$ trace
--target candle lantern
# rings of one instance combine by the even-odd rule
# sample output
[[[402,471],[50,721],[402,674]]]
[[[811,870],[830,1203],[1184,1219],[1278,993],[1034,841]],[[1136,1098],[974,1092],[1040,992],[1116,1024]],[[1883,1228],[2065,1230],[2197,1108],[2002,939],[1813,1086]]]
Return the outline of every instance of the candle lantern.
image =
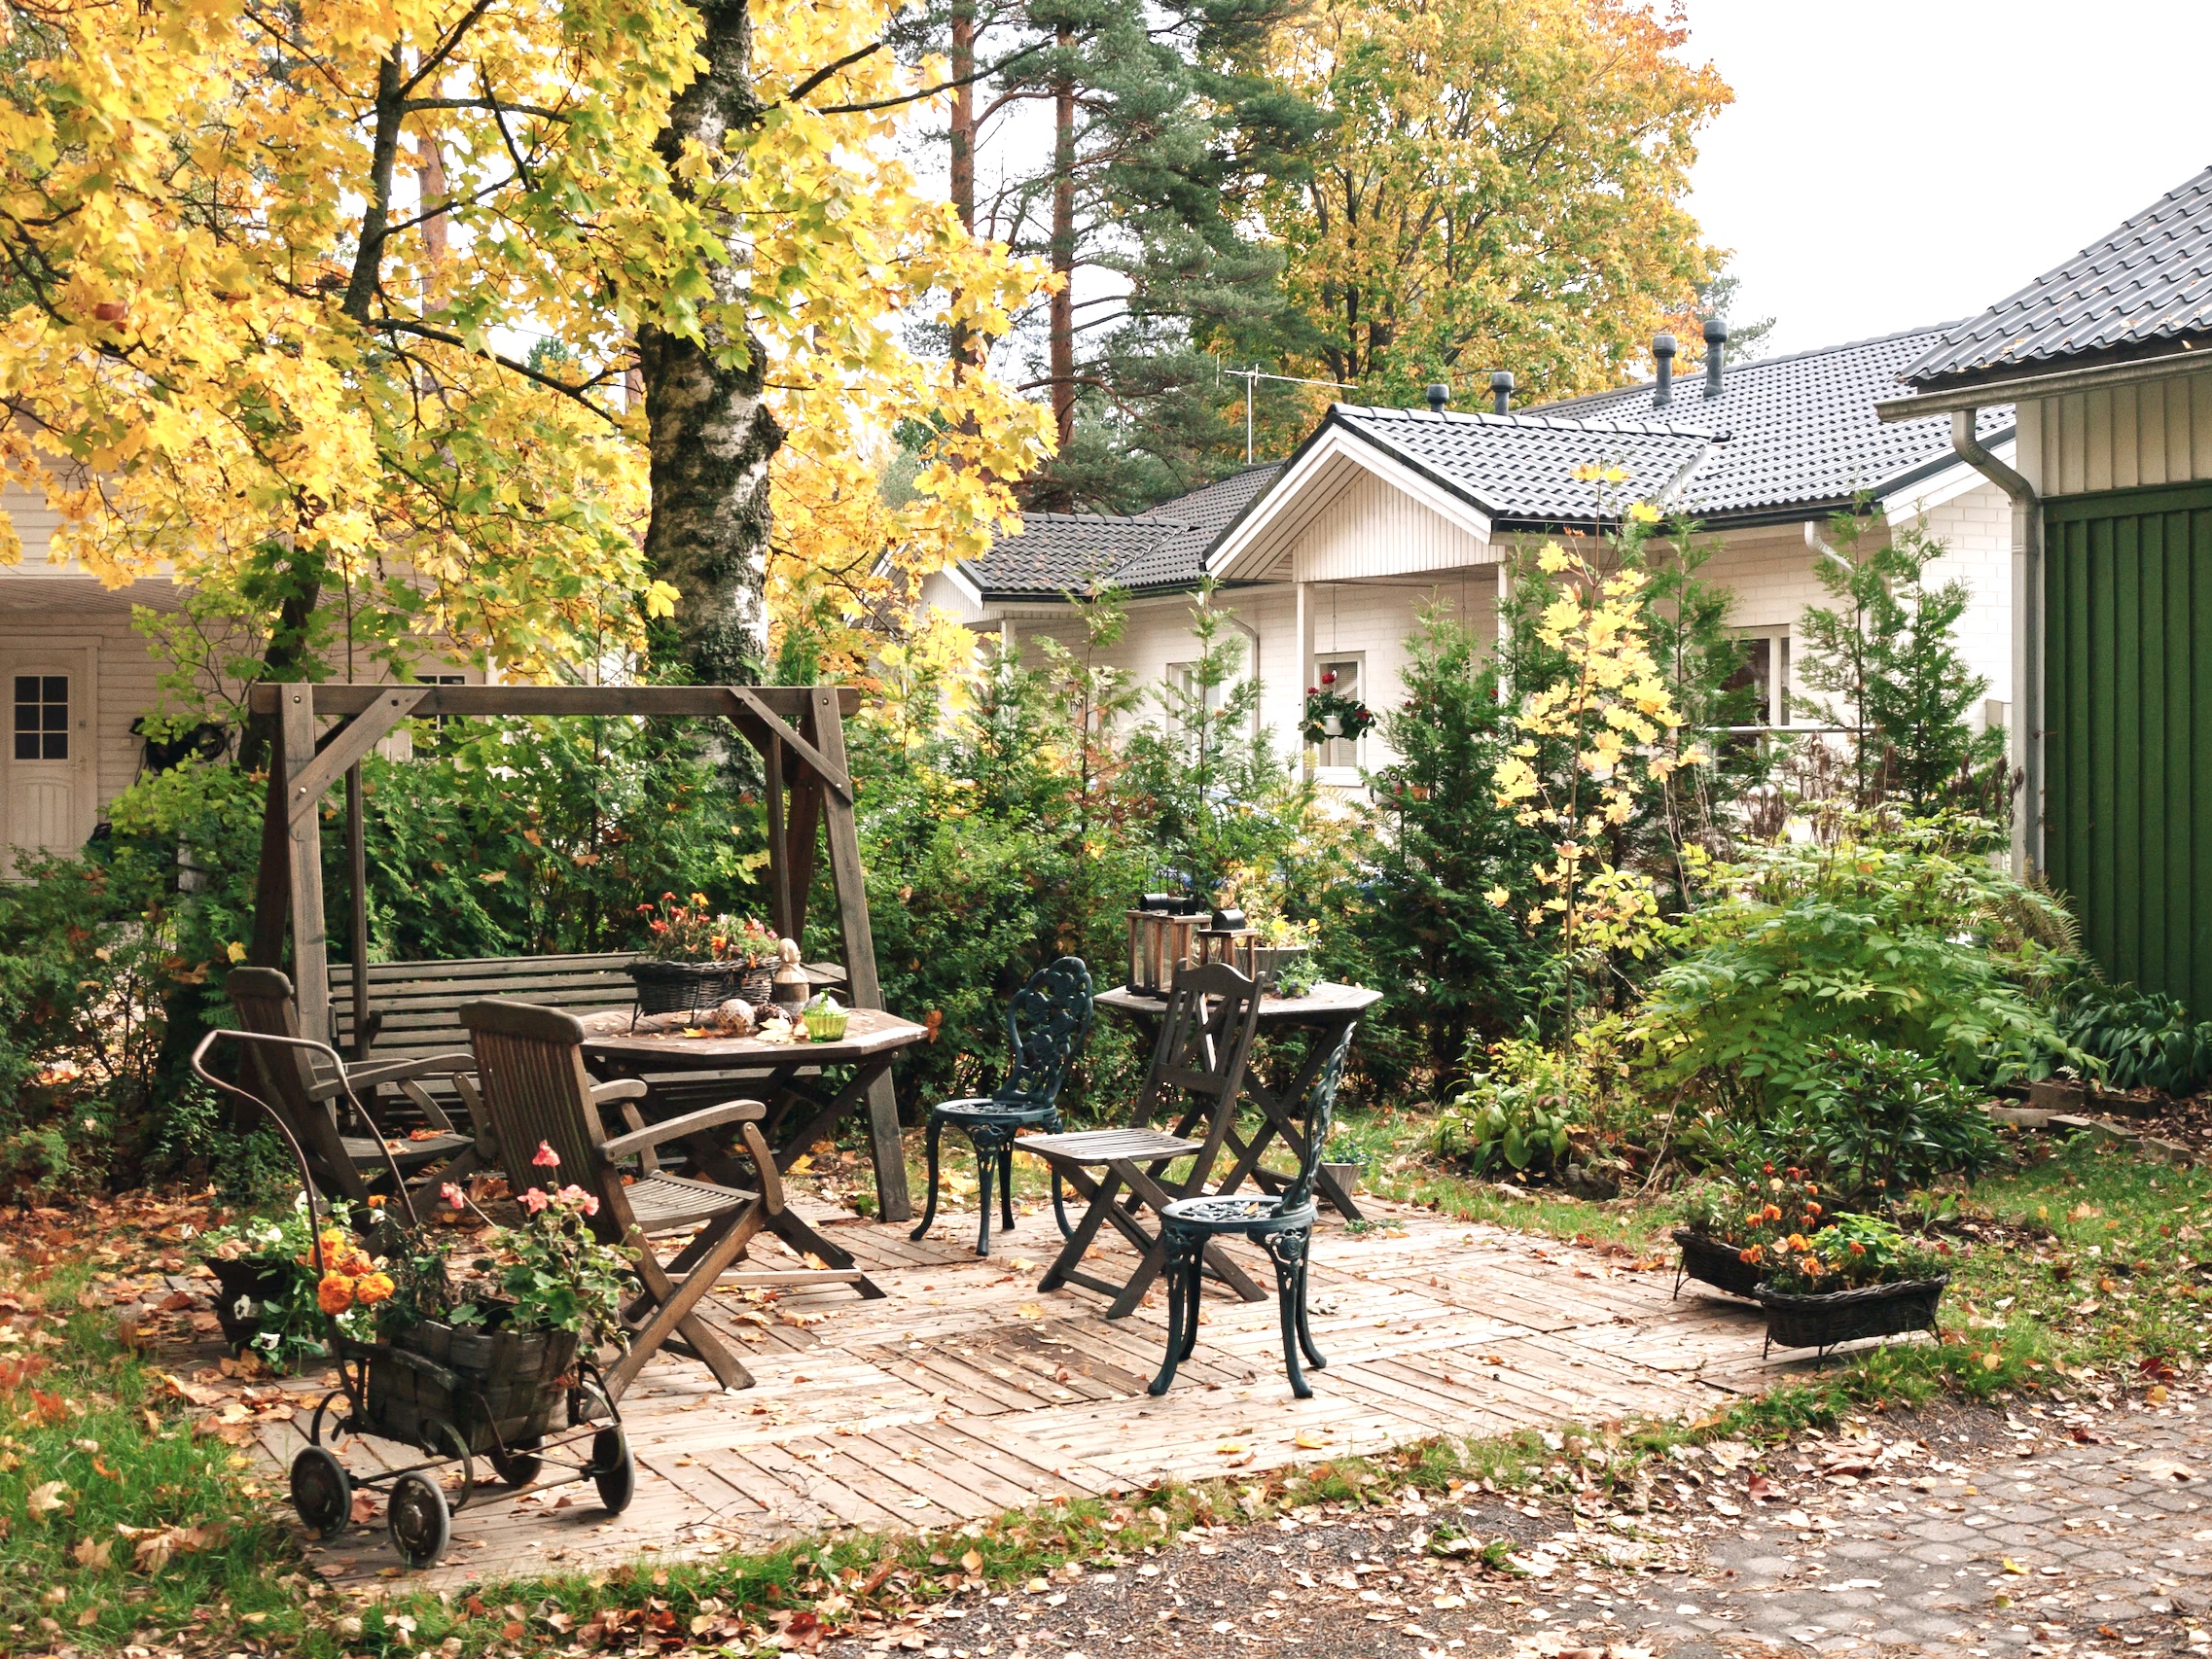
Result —
[[[1243,911],[1236,909],[1217,909],[1212,913],[1207,926],[1195,933],[1196,960],[1205,964],[1220,963],[1256,981],[1260,978],[1256,954],[1260,936],[1259,931],[1247,925]]]
[[[1176,969],[1195,954],[1195,938],[1202,918],[1175,910],[1145,908],[1127,910],[1128,967],[1126,985],[1131,993],[1164,999],[1170,992]]]

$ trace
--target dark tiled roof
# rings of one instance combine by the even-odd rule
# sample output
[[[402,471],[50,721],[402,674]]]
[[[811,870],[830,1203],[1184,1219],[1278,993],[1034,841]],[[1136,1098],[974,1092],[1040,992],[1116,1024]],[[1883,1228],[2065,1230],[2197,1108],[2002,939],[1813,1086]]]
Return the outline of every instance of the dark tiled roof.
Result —
[[[2194,345],[2212,344],[2212,168],[2207,168],[2120,226],[2108,235],[1981,314],[1950,330],[1906,369],[1903,378],[1922,387],[2000,378],[2081,357],[2126,358],[2177,347],[2186,338]]]
[[[1728,366],[1720,397],[1705,399],[1702,371],[1677,375],[1667,415],[1727,430],[1730,441],[1715,447],[1678,493],[1679,506],[1712,522],[1789,516],[1793,511],[1825,511],[1864,489],[1880,495],[1922,473],[1953,465],[1947,415],[1883,425],[1874,415],[1873,404],[1900,395],[1899,374],[1942,337],[1948,324],[1786,356]],[[1599,421],[1649,419],[1657,387],[1644,383],[1547,406],[1546,410]],[[2011,408],[1983,409],[1977,427],[1984,441],[2012,429]]]
[[[1586,463],[1619,464],[1629,474],[1625,484],[1606,487],[1605,509],[1615,512],[1626,499],[1665,500],[1679,480],[1711,450],[1725,445],[1728,435],[1707,424],[1579,419],[1536,414],[1504,415],[1338,405],[1331,408],[1327,423],[1340,425],[1390,451],[1509,524],[1591,520],[1600,510],[1599,485],[1572,477],[1573,471]]]
[[[1136,516],[1025,512],[1021,533],[998,539],[981,559],[968,563],[967,572],[985,595],[1054,597],[1109,582],[1131,589],[1195,582],[1204,552],[1220,533],[1281,470],[1280,462],[1249,468]]]

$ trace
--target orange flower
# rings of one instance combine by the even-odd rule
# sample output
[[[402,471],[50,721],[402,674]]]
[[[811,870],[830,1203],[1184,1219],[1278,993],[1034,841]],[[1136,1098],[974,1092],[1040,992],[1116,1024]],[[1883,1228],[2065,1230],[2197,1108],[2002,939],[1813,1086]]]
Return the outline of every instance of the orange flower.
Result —
[[[379,1271],[363,1275],[353,1283],[353,1297],[363,1305],[373,1305],[387,1299],[394,1293],[396,1287],[389,1276]]]
[[[318,1286],[318,1305],[326,1314],[335,1315],[341,1314],[349,1308],[355,1299],[355,1283],[351,1278],[336,1273],[327,1273]]]
[[[1783,1213],[1777,1205],[1769,1204],[1765,1207],[1763,1214],[1765,1219],[1771,1220],[1779,1220]]]
[[[1761,1247],[1753,1245],[1745,1248],[1739,1252],[1738,1260],[1747,1264],[1756,1264],[1762,1259],[1763,1253]]]

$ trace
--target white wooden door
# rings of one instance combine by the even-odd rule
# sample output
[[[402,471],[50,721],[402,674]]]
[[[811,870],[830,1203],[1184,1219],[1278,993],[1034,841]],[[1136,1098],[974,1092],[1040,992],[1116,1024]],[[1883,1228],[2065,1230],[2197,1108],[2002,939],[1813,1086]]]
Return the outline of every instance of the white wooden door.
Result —
[[[0,788],[5,838],[0,864],[11,876],[18,857],[44,852],[66,853],[80,849],[91,831],[96,809],[93,764],[92,688],[87,652],[33,653],[18,651],[0,653],[0,690],[7,694],[8,739],[0,755],[5,786]]]

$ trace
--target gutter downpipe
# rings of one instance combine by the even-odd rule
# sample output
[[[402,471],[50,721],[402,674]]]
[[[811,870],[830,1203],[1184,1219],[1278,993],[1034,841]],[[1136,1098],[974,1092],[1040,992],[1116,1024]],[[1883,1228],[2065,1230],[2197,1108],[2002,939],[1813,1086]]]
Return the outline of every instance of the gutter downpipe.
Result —
[[[2043,649],[2044,645],[2042,515],[2040,498],[2025,477],[1991,454],[1975,437],[1977,408],[1951,410],[1951,441],[1954,452],[2005,491],[2015,508],[2015,684],[2014,757],[2022,776],[2021,799],[2013,816],[2013,862],[2016,876],[2040,868],[2043,862]]]

